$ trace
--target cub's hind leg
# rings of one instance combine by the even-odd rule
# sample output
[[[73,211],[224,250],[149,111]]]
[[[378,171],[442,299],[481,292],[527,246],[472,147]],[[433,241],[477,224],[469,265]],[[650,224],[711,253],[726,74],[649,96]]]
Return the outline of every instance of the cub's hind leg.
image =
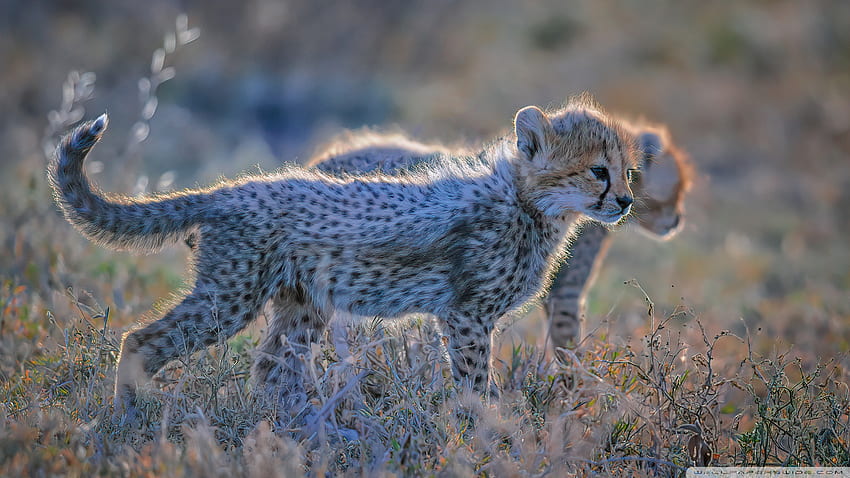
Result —
[[[283,288],[269,303],[267,307],[268,328],[261,344],[256,350],[252,372],[255,395],[270,401],[270,405],[293,415],[298,415],[306,403],[307,397],[304,382],[305,373],[303,356],[309,353],[311,343],[318,342],[324,333],[327,322],[321,311],[316,308],[301,286],[290,288]]]
[[[160,319],[144,327],[125,334],[118,363],[115,391],[115,409],[130,410],[133,405],[137,385],[145,382],[169,361],[183,354],[187,355],[221,340],[231,337],[242,329],[255,318],[263,300],[262,294],[253,289],[260,279],[249,274],[238,280],[232,280],[218,274],[215,280],[199,277],[194,289]]]

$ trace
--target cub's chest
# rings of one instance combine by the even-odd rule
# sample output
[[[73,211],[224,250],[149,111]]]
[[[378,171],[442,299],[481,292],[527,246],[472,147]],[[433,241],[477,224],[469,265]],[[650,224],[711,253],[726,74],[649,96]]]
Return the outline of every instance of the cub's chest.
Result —
[[[542,230],[527,222],[514,220],[508,227],[494,228],[483,234],[474,234],[467,243],[469,255],[465,262],[468,267],[478,271],[478,285],[482,296],[492,294],[489,299],[495,299],[499,309],[515,307],[538,293],[548,276],[551,263],[554,259],[558,241],[552,231]]]

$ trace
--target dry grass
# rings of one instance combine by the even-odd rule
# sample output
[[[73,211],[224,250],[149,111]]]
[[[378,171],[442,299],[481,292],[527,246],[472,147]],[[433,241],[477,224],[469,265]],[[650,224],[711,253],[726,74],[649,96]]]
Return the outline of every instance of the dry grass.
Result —
[[[113,418],[110,400],[119,335],[108,325],[110,312],[69,296],[77,313],[57,320],[50,314],[47,327],[32,318],[24,305],[25,289],[6,287],[2,294],[4,339],[13,331],[38,331],[30,340],[3,340],[3,357],[16,356],[15,367],[4,367],[0,468],[5,475],[97,474],[192,476],[294,476],[306,473],[402,475],[444,473],[501,476],[562,474],[675,475],[696,463],[734,465],[850,465],[847,372],[837,359],[808,368],[789,356],[761,357],[751,350],[748,340],[723,331],[710,336],[687,309],[658,319],[650,302],[647,316],[657,324],[639,343],[616,347],[596,336],[587,340],[579,352],[566,351],[567,363],[548,360],[536,346],[513,346],[499,367],[503,393],[497,403],[485,406],[474,396],[459,396],[451,385],[435,339],[423,323],[414,322],[402,338],[382,334],[380,324],[353,331],[350,360],[340,362],[330,345],[317,345],[305,360],[316,406],[328,422],[310,433],[296,433],[274,418],[273,410],[255,406],[246,381],[254,339],[242,335],[220,346],[172,363],[141,397],[139,423],[129,427]],[[741,357],[717,359],[722,343],[732,342],[748,352]],[[40,349],[33,345],[49,336],[56,345]],[[684,322],[688,325],[677,332],[672,325]]]

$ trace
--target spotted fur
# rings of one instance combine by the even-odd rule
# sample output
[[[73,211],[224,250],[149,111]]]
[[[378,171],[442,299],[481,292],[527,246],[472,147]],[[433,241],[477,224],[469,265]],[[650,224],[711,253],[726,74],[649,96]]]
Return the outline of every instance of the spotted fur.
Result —
[[[638,138],[639,168],[631,185],[637,200],[630,219],[654,237],[668,239],[676,234],[682,223],[685,196],[691,185],[691,167],[686,155],[674,144],[665,128],[641,123],[631,124],[625,126]],[[550,324],[550,337],[554,347],[572,347],[581,335],[581,324],[584,314],[586,294],[595,280],[596,273],[605,257],[610,243],[610,229],[596,222],[585,222],[579,229],[570,245],[570,257],[557,271],[544,304]],[[307,163],[326,172],[348,174],[361,174],[379,170],[389,173],[405,170],[433,161],[448,150],[445,146],[420,143],[398,132],[386,135],[373,131],[347,133],[334,140]],[[453,151],[464,151],[461,147]]]
[[[473,158],[445,158],[426,167],[395,175],[339,176],[289,165],[274,173],[226,181],[209,188],[135,198],[103,195],[91,187],[81,165],[106,128],[106,116],[82,125],[62,140],[48,174],[65,217],[89,238],[107,247],[150,251],[195,234],[194,262],[195,284],[161,319],[125,334],[116,376],[116,405],[131,406],[137,386],[178,355],[190,353],[237,333],[254,319],[265,305],[273,310],[271,323],[258,351],[252,370],[257,391],[283,399],[291,410],[305,401],[299,352],[319,338],[334,310],[358,316],[398,317],[416,312],[435,315],[448,340],[454,376],[461,384],[483,394],[488,388],[491,336],[496,320],[526,303],[547,286],[552,266],[560,261],[571,227],[585,215],[611,223],[628,214],[632,198],[626,174],[635,162],[632,135],[611,118],[586,103],[574,103],[548,114],[535,107],[522,108],[516,115],[514,133],[489,145]],[[591,169],[607,167],[607,179],[599,180]]]

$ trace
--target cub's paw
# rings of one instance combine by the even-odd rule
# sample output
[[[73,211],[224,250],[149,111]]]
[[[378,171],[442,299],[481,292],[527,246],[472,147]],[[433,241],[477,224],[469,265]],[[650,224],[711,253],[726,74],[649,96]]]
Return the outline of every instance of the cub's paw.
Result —
[[[113,402],[113,411],[112,420],[113,424],[120,426],[126,426],[135,424],[139,416],[139,411],[135,404],[136,400],[136,393],[134,388],[125,386],[117,390]]]

